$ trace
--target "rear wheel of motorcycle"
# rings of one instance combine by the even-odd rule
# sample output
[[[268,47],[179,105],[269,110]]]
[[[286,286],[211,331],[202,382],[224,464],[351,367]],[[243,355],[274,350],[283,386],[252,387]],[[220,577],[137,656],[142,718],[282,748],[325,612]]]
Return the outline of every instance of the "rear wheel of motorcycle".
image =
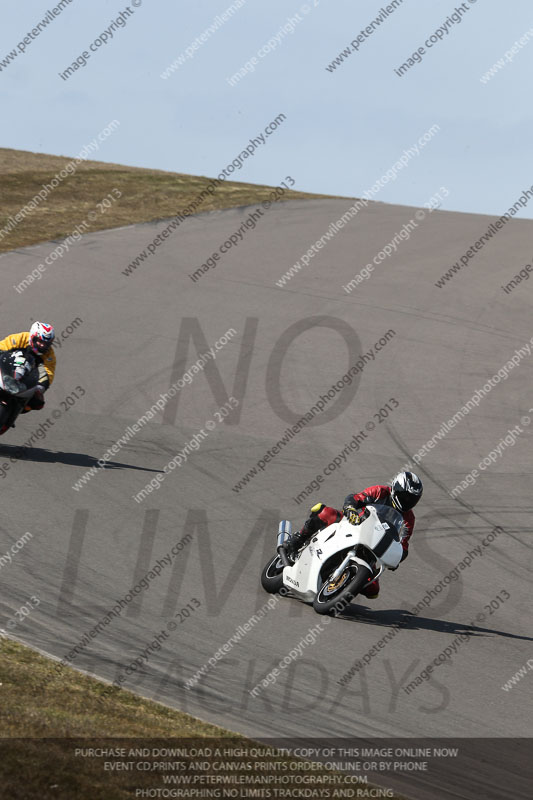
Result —
[[[313,606],[315,611],[320,614],[330,614],[334,615],[343,611],[364,586],[372,575],[371,571],[368,568],[358,565],[357,569],[353,566],[347,567],[346,571],[334,582],[331,581],[331,575],[325,580],[313,602]],[[354,569],[357,570],[354,576]]]
[[[277,553],[268,563],[261,574],[261,583],[263,588],[270,593],[279,593],[283,585],[283,565]]]

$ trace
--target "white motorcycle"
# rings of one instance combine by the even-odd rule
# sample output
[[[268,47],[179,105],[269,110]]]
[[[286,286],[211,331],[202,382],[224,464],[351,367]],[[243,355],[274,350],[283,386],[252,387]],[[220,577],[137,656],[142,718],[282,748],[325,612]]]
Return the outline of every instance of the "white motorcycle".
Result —
[[[287,592],[304,602],[312,604],[318,614],[334,614],[343,610],[365,586],[368,582],[380,576],[385,568],[394,569],[399,565],[403,552],[401,541],[406,532],[402,515],[392,507],[380,504],[367,505],[361,523],[353,525],[345,518],[324,528],[299,550],[292,561],[287,554],[287,548],[291,535],[291,522],[284,520],[280,522],[277,546],[277,555],[267,564],[262,573],[261,582],[264,589],[271,593]]]

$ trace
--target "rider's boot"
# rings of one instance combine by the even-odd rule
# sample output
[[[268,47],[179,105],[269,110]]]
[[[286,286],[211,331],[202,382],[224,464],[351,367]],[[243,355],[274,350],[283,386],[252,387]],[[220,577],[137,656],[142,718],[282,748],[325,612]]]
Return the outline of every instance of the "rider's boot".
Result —
[[[301,529],[292,535],[286,548],[288,556],[295,556],[298,550],[309,541],[311,537],[326,525],[318,516],[319,512],[324,508],[324,504],[319,503],[312,507],[309,518],[305,522]]]
[[[288,556],[291,557],[295,557],[298,550],[306,544],[313,534],[310,532],[305,530],[305,527],[300,531],[295,532],[291,537],[285,548]]]
[[[375,599],[378,597],[380,590],[379,577],[374,580],[370,580],[361,591],[360,593],[368,599]]]

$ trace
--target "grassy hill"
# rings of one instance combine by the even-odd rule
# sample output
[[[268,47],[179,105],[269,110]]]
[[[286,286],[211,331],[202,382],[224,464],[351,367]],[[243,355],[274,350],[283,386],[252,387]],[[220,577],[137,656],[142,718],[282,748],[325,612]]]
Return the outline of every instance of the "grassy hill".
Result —
[[[209,178],[105,163],[87,160],[78,165],[74,173],[59,179],[58,185],[51,189],[44,200],[37,199],[35,208],[21,214],[21,210],[29,204],[72,160],[68,158],[0,148],[0,253],[37,243],[66,237],[83,221],[88,222],[87,232],[172,217],[189,205],[209,182]],[[273,187],[226,181],[216,189],[213,195],[208,195],[197,212],[248,205],[268,199]],[[286,191],[282,199],[324,197],[295,191]],[[116,199],[118,194],[115,189],[122,195],[103,210],[98,206],[111,192]],[[16,221],[10,228],[9,219]]]

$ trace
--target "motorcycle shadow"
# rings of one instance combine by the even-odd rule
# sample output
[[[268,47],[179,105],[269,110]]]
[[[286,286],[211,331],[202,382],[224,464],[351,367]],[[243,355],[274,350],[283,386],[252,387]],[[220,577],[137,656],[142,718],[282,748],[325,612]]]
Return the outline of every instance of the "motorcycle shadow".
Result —
[[[424,630],[440,633],[457,635],[462,633],[470,637],[481,637],[489,634],[518,640],[533,641],[533,637],[524,636],[500,630],[441,619],[437,619],[413,614],[409,611],[404,609],[373,610],[368,607],[358,606],[355,602],[349,606],[336,618],[361,624],[368,624],[374,627],[384,627],[389,629]]]
[[[51,463],[60,463],[80,467],[98,467],[98,458],[86,454],[73,452],[59,451],[52,451],[44,448],[7,445],[2,444],[0,447],[0,458],[10,458],[14,460],[29,461]],[[102,469],[127,469],[158,473],[160,470],[133,465],[121,462],[107,461]]]

